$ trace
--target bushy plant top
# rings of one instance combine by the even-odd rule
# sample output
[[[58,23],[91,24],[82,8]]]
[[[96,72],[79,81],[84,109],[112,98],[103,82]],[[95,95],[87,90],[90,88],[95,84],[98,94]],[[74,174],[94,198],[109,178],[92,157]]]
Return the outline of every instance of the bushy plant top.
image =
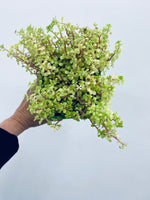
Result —
[[[31,25],[24,30],[23,28],[19,31],[14,31],[20,37],[20,41],[16,44],[10,46],[9,50],[2,45],[0,46],[0,50],[7,51],[7,57],[15,58],[18,64],[19,64],[36,77],[35,81],[29,84],[34,91],[31,96],[25,95],[30,103],[29,110],[31,114],[35,114],[35,120],[39,119],[39,124],[45,119],[50,126],[57,130],[62,126],[58,123],[64,119],[72,119],[77,121],[89,119],[91,123],[91,126],[96,128],[98,137],[105,138],[111,142],[113,137],[121,144],[122,149],[125,145],[119,138],[116,128],[123,127],[123,122],[116,112],[112,112],[110,101],[114,93],[117,84],[123,83],[123,76],[117,75],[106,75],[107,70],[111,68],[121,53],[122,44],[120,40],[116,42],[114,51],[110,53],[109,46],[109,34],[112,34],[111,29],[111,24],[107,24],[101,30],[96,23],[93,24],[95,28],[81,27],[78,25],[73,25],[70,23],[63,23],[63,16],[60,22],[54,17],[51,22],[46,28],[46,32],[43,28],[36,28]]]

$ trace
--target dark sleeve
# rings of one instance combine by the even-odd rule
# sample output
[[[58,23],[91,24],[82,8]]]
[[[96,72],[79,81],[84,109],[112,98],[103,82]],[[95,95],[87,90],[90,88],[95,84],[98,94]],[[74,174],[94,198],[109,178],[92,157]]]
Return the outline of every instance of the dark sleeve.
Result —
[[[12,134],[1,128],[0,129],[0,170],[2,166],[14,156],[14,154],[18,151],[19,147],[18,137]]]

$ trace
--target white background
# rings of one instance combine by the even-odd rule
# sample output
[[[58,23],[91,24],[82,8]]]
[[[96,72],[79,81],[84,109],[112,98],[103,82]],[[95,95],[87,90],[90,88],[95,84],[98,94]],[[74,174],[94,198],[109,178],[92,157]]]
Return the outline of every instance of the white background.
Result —
[[[64,120],[59,131],[53,132],[53,129],[46,125],[35,128],[28,129],[19,136],[19,141],[20,147],[18,153],[0,170],[0,199],[3,200],[69,200],[131,200],[149,200],[150,198],[150,134],[149,126],[150,122],[150,108],[149,103],[150,99],[149,80],[150,69],[149,65],[150,27],[150,4],[148,0],[128,0],[124,1],[116,0],[95,0],[91,1],[85,0],[78,0],[74,1],[68,0],[61,1],[61,0],[50,1],[46,0],[28,0],[24,1],[14,0],[15,1],[6,0],[1,2],[0,7],[0,44],[6,44],[7,47],[18,42],[18,38],[13,31],[25,28],[30,24],[35,26],[45,28],[50,22],[55,15],[59,20],[64,15],[64,22],[68,22],[82,26],[88,26],[92,27],[95,21],[101,29],[105,24],[112,24],[112,33],[110,40],[112,47],[118,39],[124,43],[121,56],[114,66],[110,73],[124,76],[125,82],[123,86],[118,86],[112,101],[112,110],[118,112],[124,122],[124,128],[118,130],[119,135],[121,136],[123,141],[128,143],[128,147],[124,150],[119,150],[119,144],[114,141],[110,144],[107,140],[98,138],[96,129],[91,127],[89,120],[79,122],[71,120]],[[28,88],[28,82],[32,81],[36,78],[17,65],[15,59],[10,59],[6,57],[6,53],[0,52],[0,122],[12,115],[21,102]]]

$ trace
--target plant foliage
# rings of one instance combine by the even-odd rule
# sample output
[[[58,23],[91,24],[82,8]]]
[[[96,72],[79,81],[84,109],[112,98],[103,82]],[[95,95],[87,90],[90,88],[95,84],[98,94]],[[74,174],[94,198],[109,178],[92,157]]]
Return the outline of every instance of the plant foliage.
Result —
[[[29,83],[34,91],[31,96],[25,95],[30,103],[29,110],[31,114],[35,114],[35,120],[39,120],[40,125],[45,118],[47,120],[47,124],[54,128],[54,131],[59,129],[62,126],[58,123],[64,119],[72,119],[77,121],[89,119],[91,123],[91,127],[96,127],[98,137],[105,138],[111,142],[113,137],[120,143],[122,148],[126,145],[119,139],[116,128],[123,127],[123,122],[117,112],[113,113],[110,107],[110,102],[116,87],[115,85],[123,83],[123,76],[115,75],[106,76],[106,71],[110,69],[121,53],[122,45],[121,41],[116,41],[114,51],[110,53],[109,46],[109,41],[108,37],[111,33],[111,24],[107,24],[101,30],[96,23],[93,24],[95,28],[83,27],[79,27],[79,25],[73,25],[69,23],[63,23],[63,16],[60,22],[54,17],[51,22],[46,28],[46,32],[43,28],[36,28],[30,25],[24,31],[23,27],[20,31],[14,31],[20,37],[20,41],[16,44],[12,45],[9,50],[2,45],[0,46],[0,50],[7,51],[7,56],[16,59],[18,65],[19,64],[32,74],[34,74],[37,78],[33,83]]]

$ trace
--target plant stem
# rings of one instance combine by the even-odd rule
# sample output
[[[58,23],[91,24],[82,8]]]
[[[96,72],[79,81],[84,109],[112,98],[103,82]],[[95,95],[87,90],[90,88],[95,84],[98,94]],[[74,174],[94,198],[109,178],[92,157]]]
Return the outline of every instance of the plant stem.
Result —
[[[115,54],[115,52],[110,58],[105,61],[110,61],[113,57]]]
[[[123,145],[125,145],[118,137],[108,133],[110,132],[105,125],[103,125],[106,130],[107,135],[108,134],[115,139],[120,143]],[[89,119],[96,129],[98,130],[98,127],[92,122],[90,118],[91,118],[91,115],[89,114],[90,119],[89,117]],[[80,103],[82,103],[86,108],[87,110],[87,107],[86,106],[81,99],[80,100],[78,96],[77,99],[78,101],[79,99]],[[84,115],[84,112],[80,110],[80,113],[81,111]]]
[[[59,120],[55,123],[55,126],[61,121],[64,119],[61,119]]]

